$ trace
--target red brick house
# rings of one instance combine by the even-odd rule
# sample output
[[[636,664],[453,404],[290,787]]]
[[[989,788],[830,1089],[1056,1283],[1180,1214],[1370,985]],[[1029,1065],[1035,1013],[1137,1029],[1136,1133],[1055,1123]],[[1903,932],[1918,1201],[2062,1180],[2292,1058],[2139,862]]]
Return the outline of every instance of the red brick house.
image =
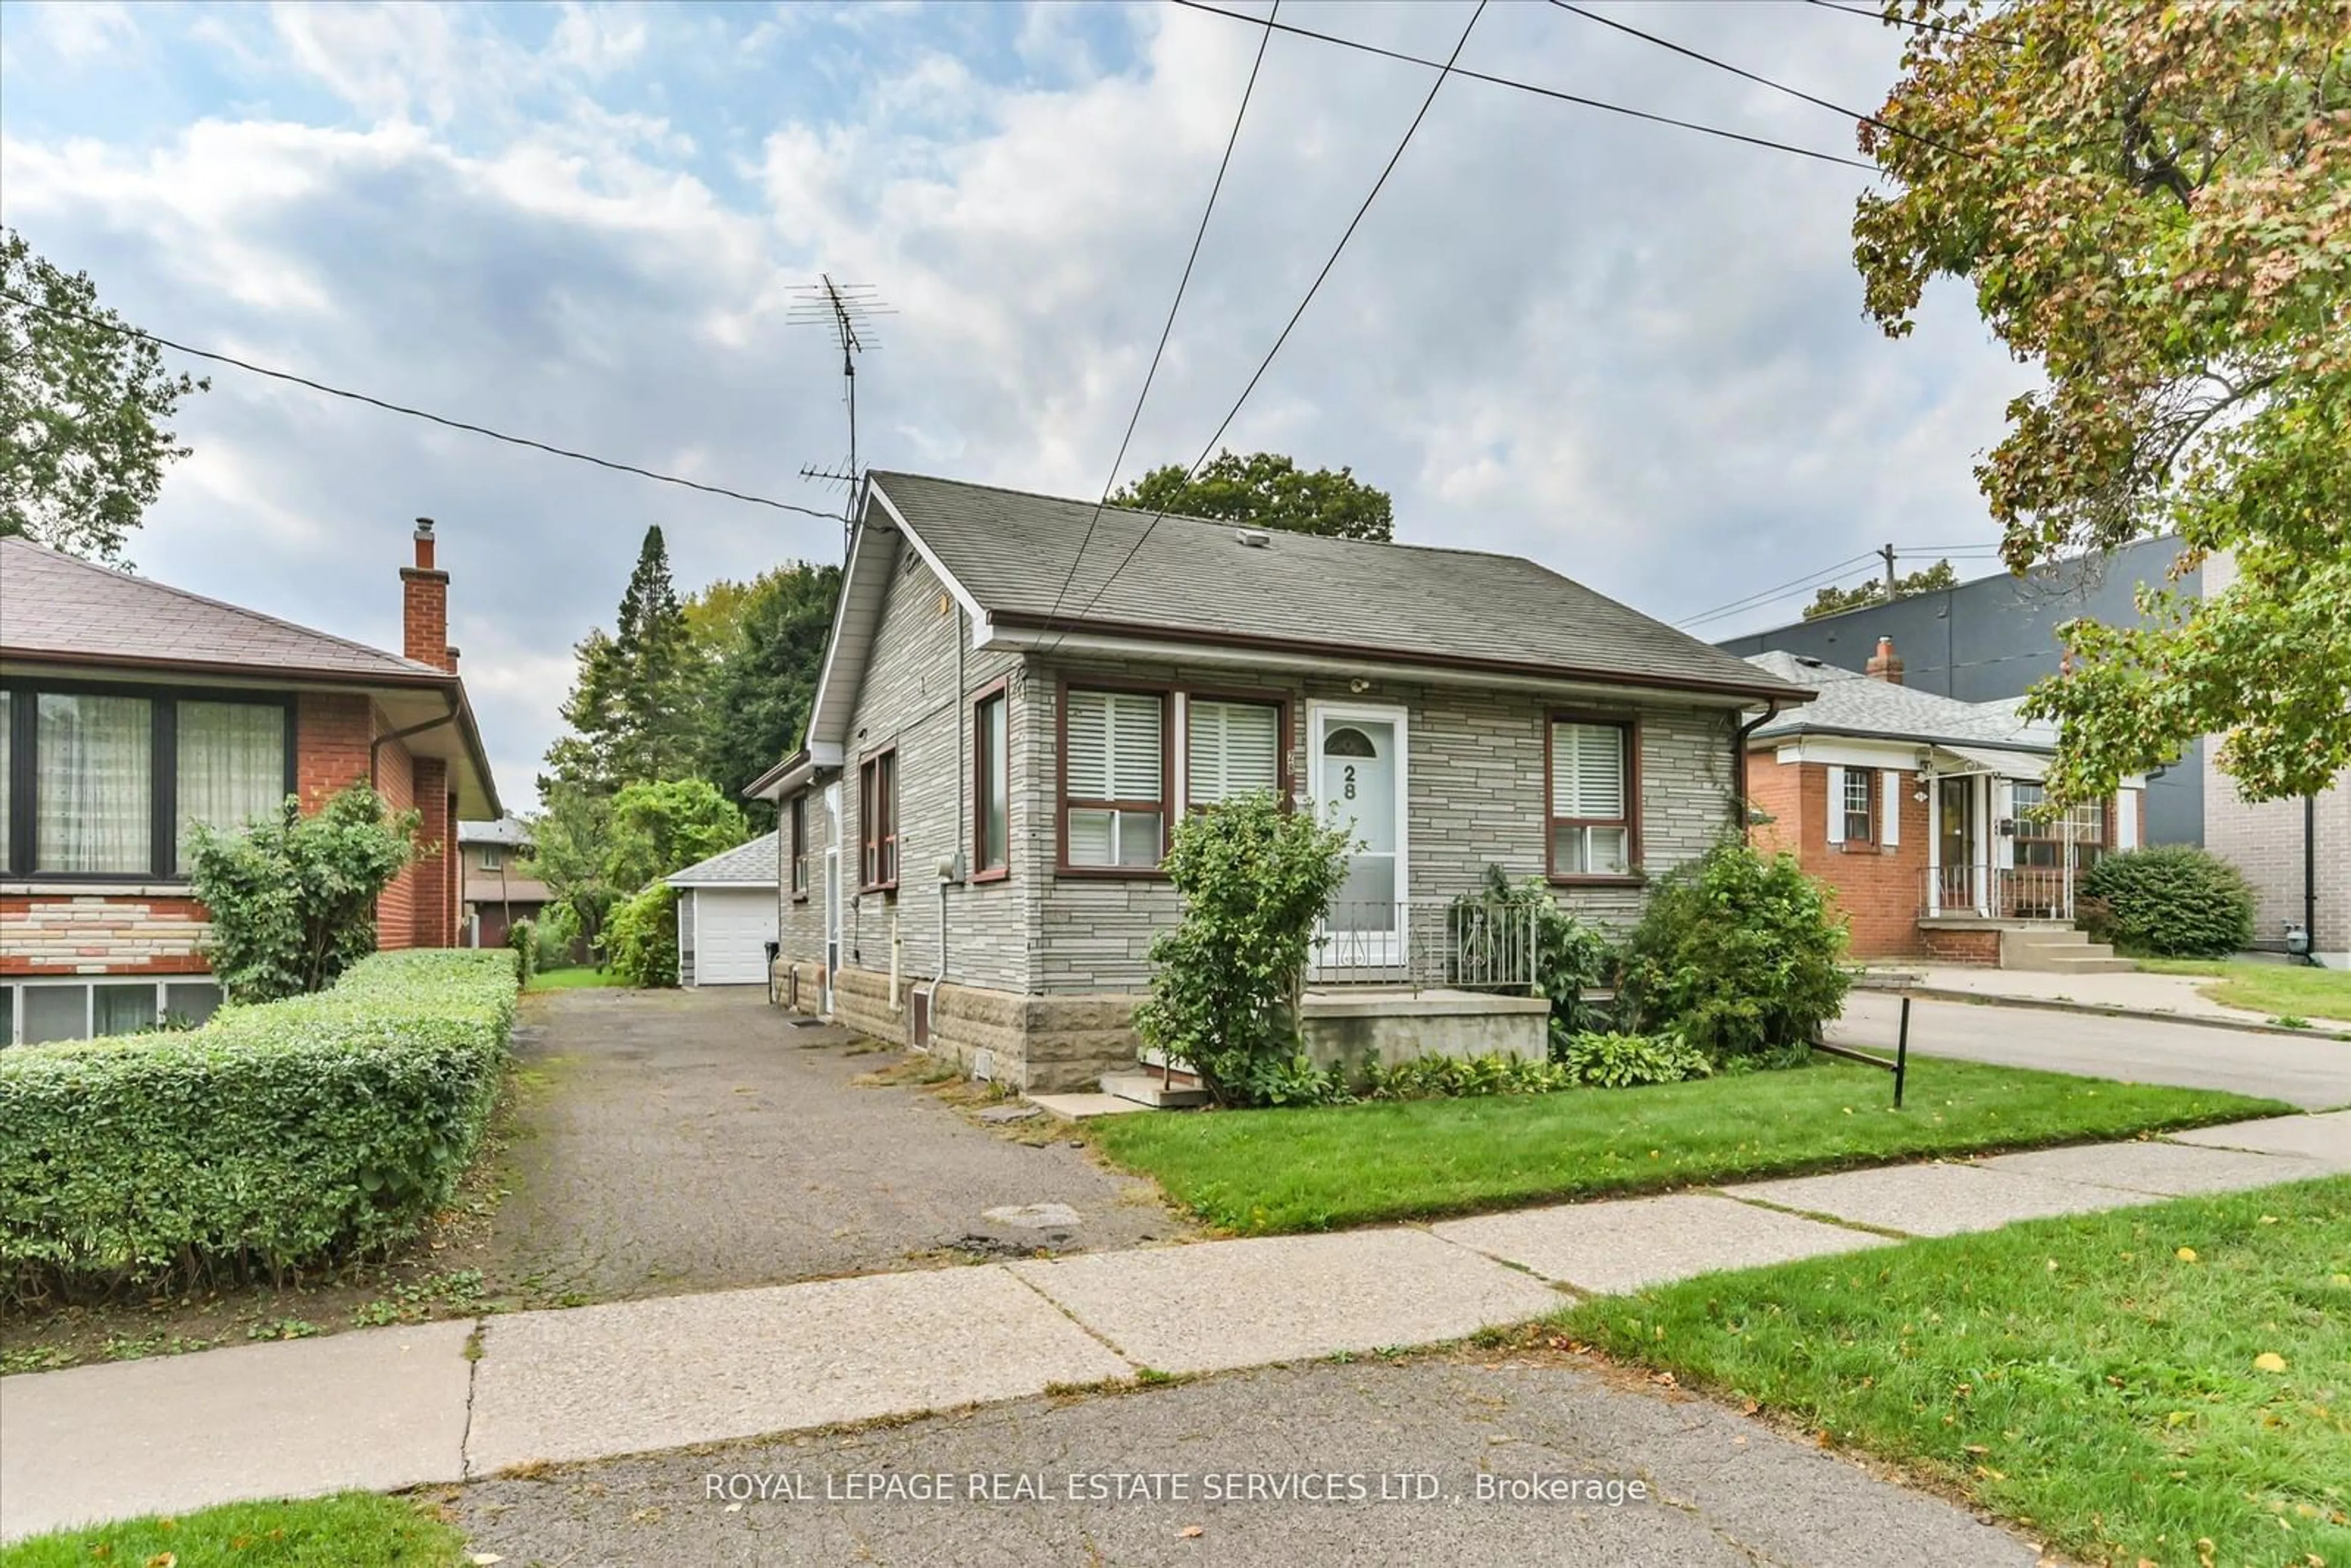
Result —
[[[400,656],[15,539],[0,538],[0,1045],[120,1032],[151,1024],[164,1013],[204,1018],[219,1001],[200,950],[208,915],[190,895],[186,873],[190,824],[235,825],[295,794],[308,810],[350,783],[371,781],[392,808],[419,810],[426,853],[392,884],[377,905],[378,944],[386,948],[456,945],[460,885],[445,850],[456,819],[500,814],[489,766],[446,636],[447,573],[434,567],[432,523],[418,521],[414,565],[402,569],[404,649]]]
[[[1748,737],[1748,795],[1761,819],[1750,831],[1759,847],[1793,851],[1806,873],[1830,884],[1850,925],[1854,955],[1865,958],[1915,956],[1943,962],[2075,971],[2130,966],[2074,930],[2076,877],[2105,852],[2138,847],[2145,779],[2130,778],[2111,800],[2061,814],[2043,809],[2043,781],[2057,737],[2053,727],[2020,719],[2015,701],[1971,704],[1907,688],[1891,639],[1882,639],[1863,673],[1780,651],[1752,655],[1748,663],[1818,692],[1812,703],[1769,716]]]

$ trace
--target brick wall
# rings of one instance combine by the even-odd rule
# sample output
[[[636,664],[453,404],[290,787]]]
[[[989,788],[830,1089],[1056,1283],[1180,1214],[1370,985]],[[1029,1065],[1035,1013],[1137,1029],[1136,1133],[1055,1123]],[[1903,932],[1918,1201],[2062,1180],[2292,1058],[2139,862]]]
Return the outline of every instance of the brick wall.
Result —
[[[384,950],[400,949],[415,946],[419,868],[413,863],[401,873],[378,898],[377,908],[378,946]],[[413,760],[404,743],[391,739],[381,747],[377,758],[377,791],[391,812],[404,811],[415,807]],[[390,727],[377,715],[376,721],[380,733],[390,734]]]
[[[2232,778],[2220,770],[2215,759],[2218,746],[2205,747],[2205,846],[2242,870],[2255,892],[2255,946],[2282,949],[2286,924],[2304,921],[2304,804],[2300,798],[2255,803],[2245,800]],[[2351,966],[2351,768],[2315,803],[2316,883],[2315,949],[2337,967]]]
[[[1900,813],[1897,844],[1828,841],[1829,810],[1826,765],[1782,763],[1767,748],[1750,754],[1750,798],[1776,820],[1753,829],[1752,839],[1761,848],[1793,850],[1805,872],[1828,884],[1849,924],[1853,956],[1863,957],[1915,955],[1924,950],[1917,923],[1928,860],[1929,803],[1914,799],[1917,782],[1915,771],[1897,770],[1896,789],[1886,790],[1885,770],[1876,770],[1879,813],[1891,806]]]
[[[198,949],[208,930],[208,916],[202,904],[183,895],[60,893],[0,896],[0,975],[204,974],[208,968]]]
[[[404,873],[413,879],[412,945],[422,947],[455,946],[455,904],[450,873],[453,828],[445,760],[438,758],[414,758],[411,763],[412,795],[422,820],[417,832],[418,858]]]
[[[376,732],[376,713],[371,699],[360,694],[304,694],[297,699],[298,793],[304,811],[316,811],[335,792],[368,779],[371,743]]]

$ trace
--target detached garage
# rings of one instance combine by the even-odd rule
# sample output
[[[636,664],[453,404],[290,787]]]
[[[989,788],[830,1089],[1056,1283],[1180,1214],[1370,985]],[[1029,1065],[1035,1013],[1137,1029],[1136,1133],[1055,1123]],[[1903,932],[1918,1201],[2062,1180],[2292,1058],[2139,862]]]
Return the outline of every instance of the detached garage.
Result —
[[[765,985],[769,982],[768,947],[778,939],[779,886],[778,834],[773,832],[671,874],[665,881],[678,894],[679,981],[682,986]]]

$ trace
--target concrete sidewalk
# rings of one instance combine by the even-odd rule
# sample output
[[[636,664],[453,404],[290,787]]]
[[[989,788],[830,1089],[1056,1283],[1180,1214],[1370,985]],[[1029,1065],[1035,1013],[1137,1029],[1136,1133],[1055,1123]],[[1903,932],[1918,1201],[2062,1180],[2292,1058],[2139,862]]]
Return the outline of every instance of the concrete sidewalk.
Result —
[[[2320,1036],[2351,1031],[2351,1020],[2312,1017],[2307,1030],[2294,1030],[2272,1023],[2273,1014],[2220,1004],[2202,996],[2199,988],[2215,984],[2214,977],[2160,973],[2068,974],[1897,962],[1880,967],[1876,987],[1941,998],[2064,1009],[2292,1035]]]
[[[1508,1213],[1416,1228],[1207,1243],[726,1291],[403,1328],[0,1378],[0,1540],[148,1511],[183,1511],[228,1500],[474,1479],[533,1461],[595,1458],[990,1403],[1143,1375],[1219,1370],[1430,1343],[1542,1316],[1578,1293],[1614,1292],[1706,1272],[1889,1244],[1882,1231],[1930,1235],[2351,1171],[2351,1111],[2209,1128],[2162,1143],[2127,1143]]]

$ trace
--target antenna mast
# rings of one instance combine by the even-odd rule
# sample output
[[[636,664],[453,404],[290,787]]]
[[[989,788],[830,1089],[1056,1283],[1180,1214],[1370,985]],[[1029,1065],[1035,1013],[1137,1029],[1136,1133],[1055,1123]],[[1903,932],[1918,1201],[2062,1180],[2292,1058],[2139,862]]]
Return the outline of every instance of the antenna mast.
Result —
[[[881,346],[872,329],[872,318],[897,313],[882,301],[873,285],[837,283],[826,273],[818,283],[795,288],[796,298],[787,316],[787,324],[823,326],[831,331],[840,349],[848,427],[848,455],[844,467],[836,471],[808,465],[800,470],[802,478],[847,486],[850,504],[845,509],[844,559],[857,513],[862,471],[859,464],[856,412],[857,358],[863,352]]]

